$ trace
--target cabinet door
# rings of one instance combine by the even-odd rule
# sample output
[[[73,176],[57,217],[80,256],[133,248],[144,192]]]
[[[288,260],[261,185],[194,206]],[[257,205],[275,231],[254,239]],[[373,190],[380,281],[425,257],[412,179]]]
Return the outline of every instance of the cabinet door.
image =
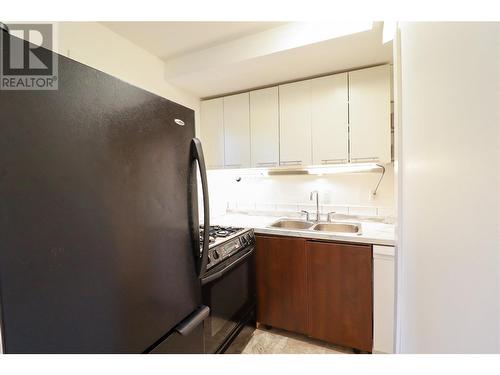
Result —
[[[311,144],[311,97],[310,93],[311,83],[309,80],[279,86],[280,135],[280,165],[285,166],[291,166],[310,165],[312,161]]]
[[[223,98],[218,98],[201,102],[201,125],[200,129],[201,135],[200,137],[202,142],[204,153],[205,161],[207,168],[223,168],[224,164],[224,136],[223,113]]]
[[[374,308],[373,319],[374,325],[373,350],[377,352],[388,353],[393,353],[394,331],[394,318],[395,272],[394,247],[380,246],[374,246],[373,252],[374,264]]]
[[[317,165],[322,164],[335,164],[348,162],[348,96],[347,73],[343,73],[330,76],[323,77],[311,80],[311,115],[312,137],[312,146],[313,164]]]
[[[296,238],[256,236],[256,269],[257,291],[257,321],[274,327],[305,334],[307,330],[307,301],[305,240]]]
[[[224,97],[224,143],[225,167],[231,168],[250,167],[250,135],[249,92],[240,94]]]
[[[351,162],[367,162],[374,161],[386,163],[391,161],[391,139],[390,116],[391,112],[390,95],[390,65],[385,65],[372,68],[349,72],[349,118],[350,126]]]
[[[250,92],[250,118],[251,148],[251,163],[252,167],[274,167],[278,166],[279,160],[279,122],[278,99],[278,86]]]
[[[370,246],[327,243],[307,241],[306,250],[307,255],[308,295],[308,332],[309,336],[336,344],[366,351],[372,351],[372,254]]]

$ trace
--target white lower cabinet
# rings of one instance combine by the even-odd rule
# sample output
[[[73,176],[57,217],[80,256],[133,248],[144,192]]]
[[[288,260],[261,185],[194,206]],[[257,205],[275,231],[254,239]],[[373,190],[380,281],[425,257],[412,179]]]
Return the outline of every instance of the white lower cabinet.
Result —
[[[373,304],[373,352],[384,353],[394,353],[394,318],[395,306],[394,302],[395,292],[395,247],[374,245],[373,248]]]

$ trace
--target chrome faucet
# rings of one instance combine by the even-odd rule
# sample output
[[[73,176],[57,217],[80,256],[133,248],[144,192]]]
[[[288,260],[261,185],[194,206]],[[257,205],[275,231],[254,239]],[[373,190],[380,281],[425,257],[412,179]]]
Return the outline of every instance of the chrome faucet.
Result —
[[[301,210],[300,213],[300,214],[304,214],[306,217],[306,221],[310,221],[310,214],[309,212],[305,210]]]
[[[319,222],[320,220],[319,203],[319,195],[318,191],[312,191],[310,194],[310,200],[314,200],[313,199],[314,194],[316,197],[316,220],[314,221]]]

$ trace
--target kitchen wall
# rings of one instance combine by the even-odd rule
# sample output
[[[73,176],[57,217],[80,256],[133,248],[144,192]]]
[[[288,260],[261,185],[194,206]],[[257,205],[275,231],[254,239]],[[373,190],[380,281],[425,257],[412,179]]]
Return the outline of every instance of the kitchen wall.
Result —
[[[61,22],[57,23],[58,43],[57,49],[59,53],[114,76],[139,87],[195,110],[196,123],[199,127],[199,98],[167,82],[164,76],[164,62],[158,58],[97,22]]]
[[[500,353],[500,23],[404,23],[401,27],[401,81],[401,122],[397,125],[399,155],[398,182],[398,300],[399,332],[397,339],[399,353]]]
[[[394,213],[394,171],[392,165],[389,165],[379,188],[378,194],[374,200],[370,200],[370,191],[374,189],[379,178],[380,173],[358,173],[317,176],[306,175],[284,176],[249,176],[235,170],[231,171],[208,171],[210,194],[211,216],[217,216],[225,212],[226,208],[244,210],[289,210],[312,209],[314,203],[308,200],[310,192],[318,189],[321,204],[325,213],[332,210],[347,213],[346,208],[337,206],[351,206],[351,213],[356,214],[379,215],[390,215]],[[241,181],[236,181],[237,177],[241,177]]]

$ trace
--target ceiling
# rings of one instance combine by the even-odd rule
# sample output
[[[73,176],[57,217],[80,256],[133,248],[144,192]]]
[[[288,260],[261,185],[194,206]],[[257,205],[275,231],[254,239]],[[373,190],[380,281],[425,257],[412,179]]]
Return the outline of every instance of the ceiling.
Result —
[[[198,50],[203,49],[248,35],[269,29],[284,24],[284,22],[102,22],[102,24],[156,56],[164,60],[169,59]]]
[[[382,43],[383,22],[371,23],[359,32],[348,32],[336,35],[323,33],[315,39],[307,35],[312,30],[301,28],[301,23],[269,22],[103,22],[104,25],[165,61],[166,79],[171,83],[201,98],[213,97],[310,77],[392,62],[392,42]]]

